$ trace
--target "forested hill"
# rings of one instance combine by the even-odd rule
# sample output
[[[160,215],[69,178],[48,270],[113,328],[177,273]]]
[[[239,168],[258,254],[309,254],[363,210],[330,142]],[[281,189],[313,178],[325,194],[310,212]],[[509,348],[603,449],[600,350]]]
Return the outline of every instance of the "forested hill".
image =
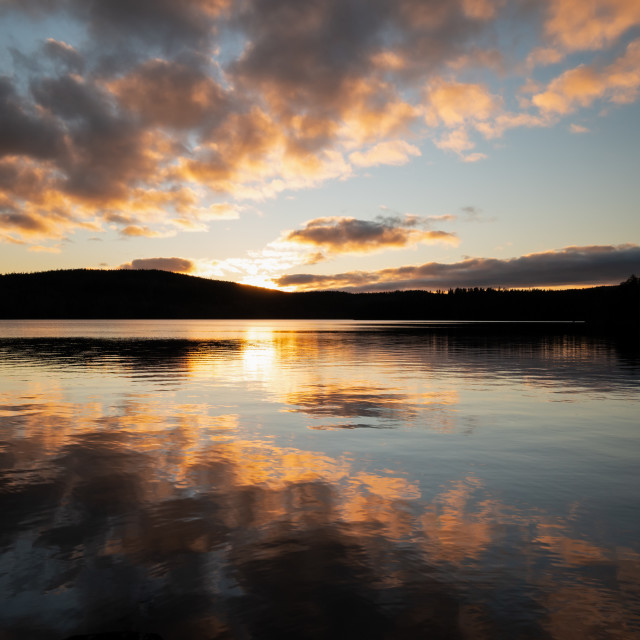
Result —
[[[440,293],[413,291],[378,293],[348,293],[335,291],[290,293],[155,270],[62,270],[36,273],[0,275],[0,318],[276,318],[508,320],[584,320],[598,324],[622,324],[631,328],[638,327],[640,315],[640,280],[634,276],[619,285],[559,291],[533,290],[458,289]]]

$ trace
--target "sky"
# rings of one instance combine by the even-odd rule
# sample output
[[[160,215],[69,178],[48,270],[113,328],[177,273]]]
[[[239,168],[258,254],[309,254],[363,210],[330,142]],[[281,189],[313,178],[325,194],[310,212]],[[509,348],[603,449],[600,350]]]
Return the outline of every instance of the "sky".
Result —
[[[554,288],[615,284],[640,271],[640,2],[629,0],[0,0],[0,274],[74,268],[160,269],[287,290],[336,289],[362,291],[463,287]]]

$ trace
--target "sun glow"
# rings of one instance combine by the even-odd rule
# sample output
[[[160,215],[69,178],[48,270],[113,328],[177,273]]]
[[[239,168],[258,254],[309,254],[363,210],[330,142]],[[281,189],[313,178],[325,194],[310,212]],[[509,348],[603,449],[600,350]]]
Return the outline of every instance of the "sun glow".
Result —
[[[242,284],[266,288],[276,290],[282,290],[276,286],[271,278],[265,274],[254,274],[243,277],[240,281],[240,284]]]

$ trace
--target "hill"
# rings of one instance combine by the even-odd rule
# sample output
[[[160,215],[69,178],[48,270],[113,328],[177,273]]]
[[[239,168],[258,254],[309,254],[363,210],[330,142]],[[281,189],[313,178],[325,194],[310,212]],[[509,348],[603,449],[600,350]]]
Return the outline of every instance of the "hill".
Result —
[[[280,318],[506,320],[586,321],[601,325],[638,327],[640,315],[640,280],[634,276],[619,285],[557,291],[537,290],[455,289],[447,292],[401,291],[378,293],[350,293],[335,291],[288,293],[229,282],[213,280],[163,271],[108,270],[87,270],[82,269],[0,275],[0,318],[67,319],[114,318]]]

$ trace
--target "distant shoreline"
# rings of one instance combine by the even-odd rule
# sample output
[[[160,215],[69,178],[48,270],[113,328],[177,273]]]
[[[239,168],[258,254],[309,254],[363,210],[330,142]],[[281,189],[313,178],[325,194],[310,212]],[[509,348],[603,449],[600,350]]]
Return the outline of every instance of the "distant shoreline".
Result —
[[[447,292],[403,291],[372,293],[353,293],[330,291],[291,293],[161,271],[125,270],[63,270],[26,274],[0,275],[0,319],[11,320],[266,320],[303,320],[404,321],[441,323],[470,323],[537,325],[550,324],[636,332],[640,326],[640,287],[638,279],[633,277],[619,285],[565,290],[515,290],[485,288],[453,289]]]

